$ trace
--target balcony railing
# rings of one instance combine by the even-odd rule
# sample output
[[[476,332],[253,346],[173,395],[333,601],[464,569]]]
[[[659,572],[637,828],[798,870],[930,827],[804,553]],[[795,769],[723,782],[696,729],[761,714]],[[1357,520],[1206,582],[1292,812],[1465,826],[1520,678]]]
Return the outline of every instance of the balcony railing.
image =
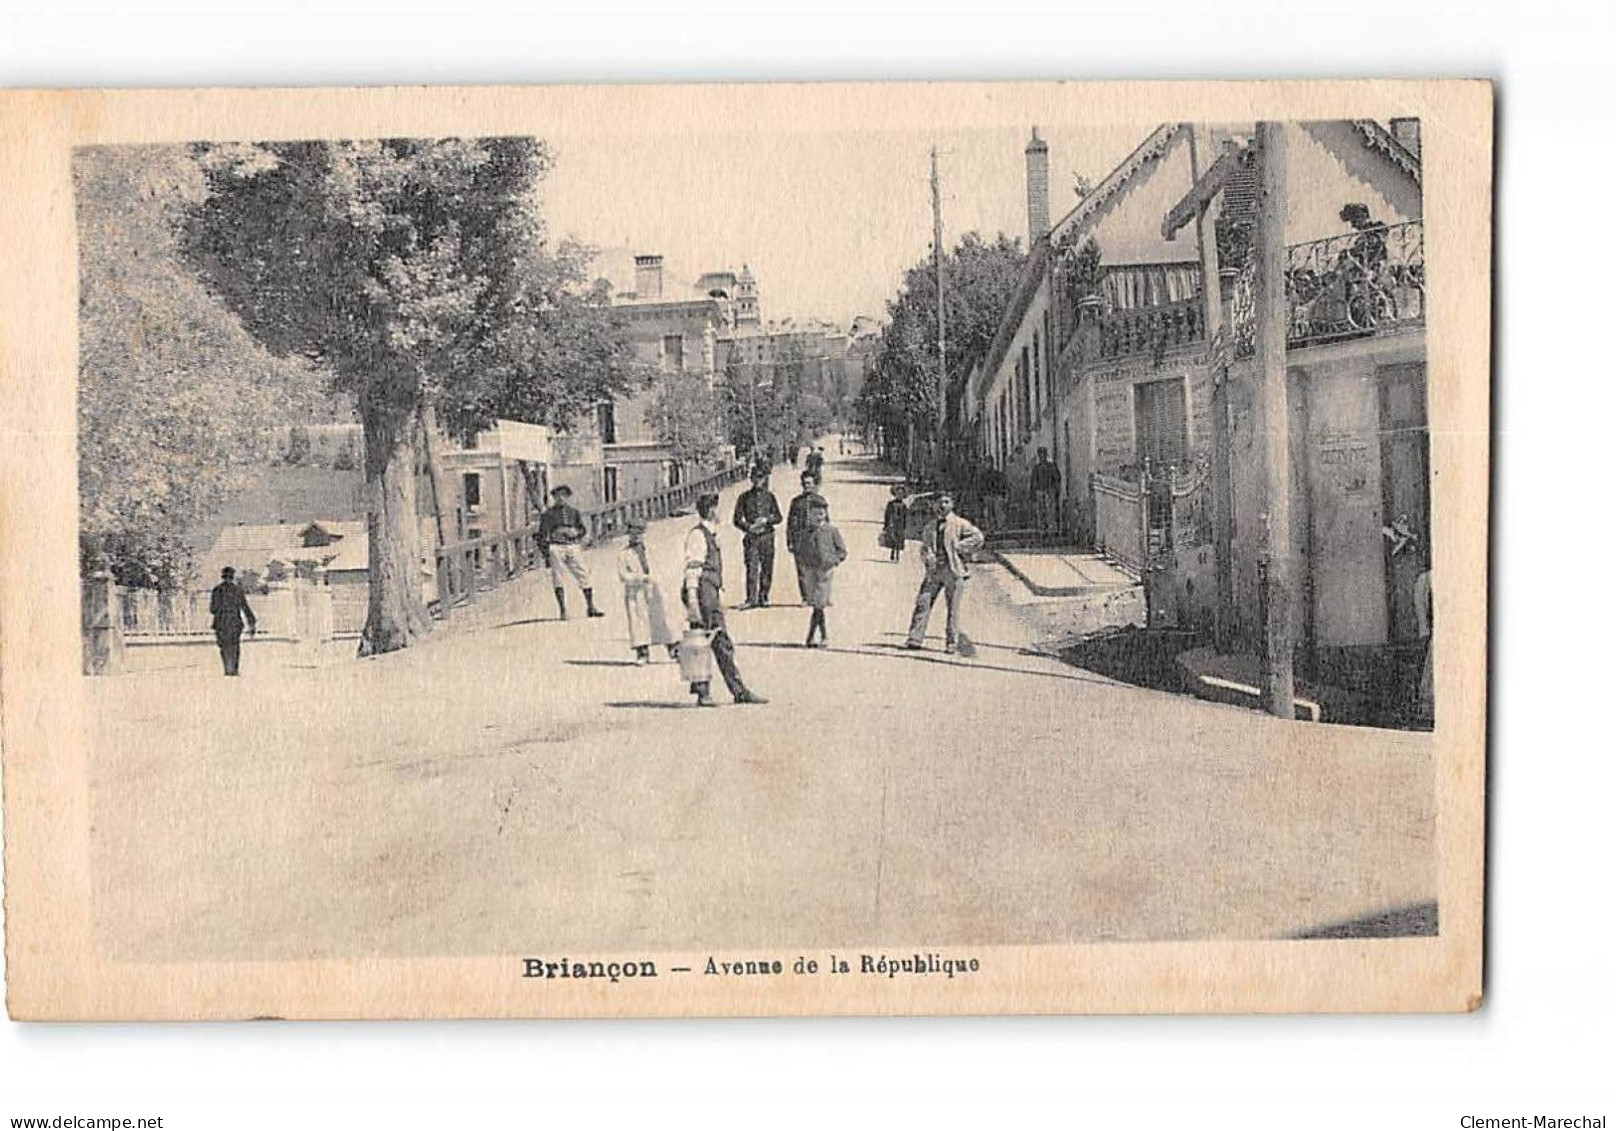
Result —
[[[1422,221],[1414,221],[1298,244],[1286,248],[1287,347],[1295,348],[1363,337],[1423,323],[1425,315],[1425,274]],[[1251,356],[1255,343],[1255,301],[1253,263],[1248,262],[1235,279],[1228,309],[1236,355]]]
[[[1101,315],[1099,321],[1099,356],[1108,358],[1138,353],[1161,353],[1178,346],[1204,341],[1206,337],[1204,309],[1200,296],[1181,301],[1118,311]]]

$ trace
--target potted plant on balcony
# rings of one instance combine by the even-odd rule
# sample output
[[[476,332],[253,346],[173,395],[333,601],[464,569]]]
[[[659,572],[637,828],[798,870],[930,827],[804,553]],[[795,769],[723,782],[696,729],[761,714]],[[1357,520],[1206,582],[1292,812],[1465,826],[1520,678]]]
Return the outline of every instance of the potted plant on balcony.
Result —
[[[1100,309],[1101,249],[1092,235],[1080,244],[1069,238],[1062,247],[1062,252],[1068,299],[1079,312],[1091,315]]]

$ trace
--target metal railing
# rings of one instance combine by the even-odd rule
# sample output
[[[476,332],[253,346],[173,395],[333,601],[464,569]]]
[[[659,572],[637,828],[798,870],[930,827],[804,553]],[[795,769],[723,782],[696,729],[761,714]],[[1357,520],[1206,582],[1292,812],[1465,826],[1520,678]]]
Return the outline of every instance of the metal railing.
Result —
[[[1206,337],[1204,306],[1200,296],[1186,300],[1117,311],[1102,315],[1099,320],[1099,356],[1109,358],[1138,353],[1160,353],[1175,347],[1204,341]]]
[[[539,536],[539,524],[535,523],[505,532],[493,533],[440,546],[436,550],[437,593],[434,608],[439,616],[448,616],[455,604],[475,602],[480,591],[497,587],[520,574],[543,565],[546,557]],[[582,513],[591,544],[623,533],[630,519],[649,521],[666,518],[691,510],[700,495],[720,490],[746,477],[748,465],[740,461],[704,478],[664,489],[638,498],[604,505]]]
[[[1425,315],[1425,272],[1422,221],[1412,221],[1294,245],[1286,248],[1287,348],[1296,348],[1362,337],[1423,323]],[[1236,356],[1252,356],[1255,344],[1255,291],[1254,262],[1249,259],[1234,278],[1229,307],[1231,334]]]
[[[1182,469],[1172,465],[1162,473],[1147,467],[1135,475],[1124,476],[1095,473],[1090,478],[1094,504],[1096,549],[1107,559],[1140,577],[1150,569],[1170,567],[1175,552],[1211,542],[1211,518],[1209,508],[1209,470],[1204,464]]]
[[[1392,327],[1423,322],[1425,312],[1423,223],[1414,221],[1291,246],[1286,251],[1286,285],[1289,316],[1287,345],[1296,346],[1370,334]]]
[[[1091,477],[1091,487],[1094,503],[1096,550],[1106,558],[1136,576],[1142,576],[1147,564],[1146,517],[1148,494],[1143,474],[1131,479],[1095,472]]]

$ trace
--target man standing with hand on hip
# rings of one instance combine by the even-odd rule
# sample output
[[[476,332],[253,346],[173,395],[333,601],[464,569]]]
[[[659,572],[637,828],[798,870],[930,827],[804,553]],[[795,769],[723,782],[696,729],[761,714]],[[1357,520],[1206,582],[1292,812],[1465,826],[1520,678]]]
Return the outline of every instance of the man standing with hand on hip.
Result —
[[[922,648],[930,616],[938,593],[944,594],[947,607],[945,646],[948,653],[956,652],[959,639],[959,615],[970,573],[970,555],[984,544],[984,537],[980,529],[953,512],[954,501],[950,494],[944,493],[937,498],[937,518],[925,529],[921,542],[922,560],[926,571],[916,598],[905,648],[917,650]]]

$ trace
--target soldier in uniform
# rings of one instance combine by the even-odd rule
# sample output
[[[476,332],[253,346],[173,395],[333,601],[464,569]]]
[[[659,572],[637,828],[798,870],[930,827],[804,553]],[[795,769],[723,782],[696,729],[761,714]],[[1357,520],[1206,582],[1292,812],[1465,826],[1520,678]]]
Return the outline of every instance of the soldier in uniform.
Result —
[[[755,467],[752,473],[753,486],[738,498],[733,515],[733,524],[743,532],[743,547],[746,570],[746,600],[743,609],[769,606],[774,569],[775,549],[775,528],[784,520],[777,500],[769,488],[769,471],[767,467]]]
[[[727,688],[737,704],[763,704],[768,701],[747,689],[736,667],[733,643],[727,632],[721,600],[723,566],[718,534],[718,495],[709,493],[698,497],[697,508],[700,521],[687,536],[685,544],[685,569],[682,596],[690,626],[707,630],[711,635],[711,650]],[[690,684],[699,706],[715,706],[707,680]]]
[[[213,630],[223,663],[224,675],[234,677],[239,675],[240,645],[244,621],[249,631],[256,634],[256,618],[241,587],[235,580],[235,569],[227,566],[221,570],[221,582],[212,589],[210,599],[210,610]]]

